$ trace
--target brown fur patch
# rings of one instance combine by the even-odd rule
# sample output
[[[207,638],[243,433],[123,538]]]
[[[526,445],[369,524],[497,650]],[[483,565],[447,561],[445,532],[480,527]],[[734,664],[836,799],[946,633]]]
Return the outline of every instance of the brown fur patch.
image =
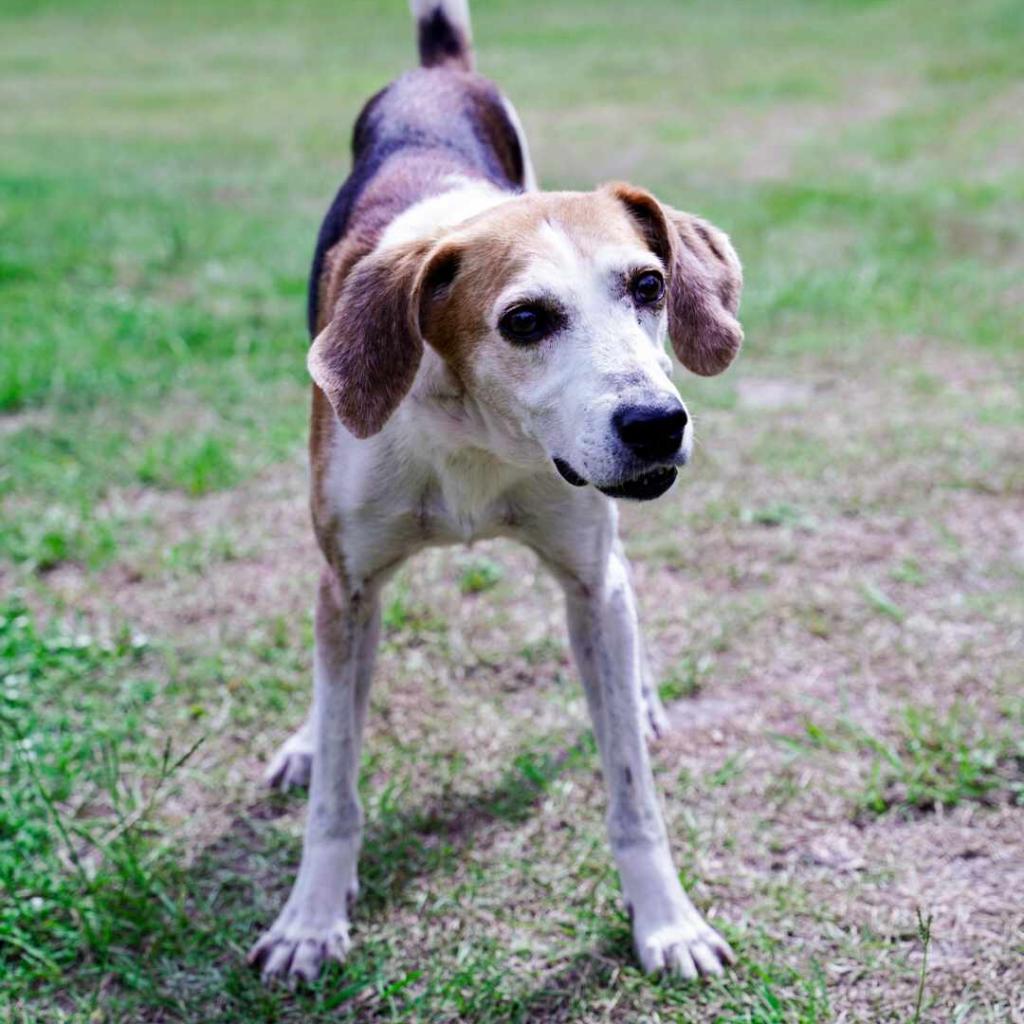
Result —
[[[639,243],[648,246],[662,259],[662,255],[651,243],[651,238],[624,209],[623,204],[603,189],[588,193],[556,193],[551,195],[548,216],[562,227],[580,251],[591,255],[596,249],[610,244],[627,245]]]
[[[476,345],[489,329],[486,317],[501,292],[532,262],[546,256],[547,244],[540,235],[545,225],[557,225],[582,254],[611,243],[629,244],[639,241],[636,229],[619,204],[600,193],[531,193],[513,198],[474,217],[453,232],[448,243],[460,252],[459,270],[442,301],[437,302],[430,315],[424,319],[424,337],[441,353],[457,376],[461,377]]]
[[[410,388],[424,351],[419,319],[419,296],[433,260],[428,260],[431,242],[419,241],[368,255],[357,263],[347,276],[331,322],[315,339],[308,354],[309,371],[342,422],[355,436],[365,438],[379,431]]]
[[[373,251],[383,233],[394,219],[416,202],[446,190],[445,180],[452,175],[465,173],[460,164],[443,154],[427,152],[414,155],[399,154],[385,162],[360,196],[353,209],[349,227],[343,238],[326,253],[323,270],[318,285],[320,297],[316,328],[318,334],[332,318],[349,273],[358,262]]]
[[[312,389],[309,446],[310,470],[310,513],[317,542],[326,560],[334,569],[339,578],[344,578],[344,567],[341,553],[335,542],[337,524],[331,511],[325,490],[333,433],[337,428],[337,422],[332,408],[324,392],[314,382]]]
[[[456,377],[462,381],[474,349],[488,329],[486,314],[509,280],[522,267],[522,254],[518,252],[515,240],[519,233],[513,217],[497,213],[484,216],[485,220],[469,232],[459,232],[448,243],[449,251],[458,254],[458,270],[442,296],[429,307],[423,319],[424,336],[443,357]]]
[[[707,222],[693,215],[664,206],[644,190],[625,184],[607,186],[610,193],[618,198],[636,221],[649,245],[668,266],[668,326],[674,349],[681,362],[694,372],[705,376],[718,374],[728,367],[738,353],[743,341],[742,327],[736,318],[742,284],[742,270],[737,256],[726,235]]]

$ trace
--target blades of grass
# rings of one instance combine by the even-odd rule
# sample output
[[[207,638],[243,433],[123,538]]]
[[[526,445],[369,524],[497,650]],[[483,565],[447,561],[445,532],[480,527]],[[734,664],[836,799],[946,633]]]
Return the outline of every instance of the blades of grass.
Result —
[[[56,974],[59,974],[60,969],[57,963],[43,951],[14,934],[9,932],[0,934],[0,943],[5,943],[19,949],[26,955]]]
[[[926,981],[928,957],[932,933],[933,914],[929,913],[926,918],[918,907],[917,914],[918,935],[923,947],[923,953],[914,1013],[911,1024],[920,1024]]]
[[[876,585],[868,580],[862,584],[862,593],[871,607],[898,623],[902,623],[906,617],[905,611],[890,598]]]
[[[16,756],[27,771],[34,787],[65,847],[69,858],[84,891],[89,892],[92,887],[91,879],[72,842],[61,815],[50,794],[43,784],[32,758],[25,755],[21,747],[22,738],[12,746]],[[96,937],[86,914],[80,913],[79,919],[86,934],[87,941],[91,944],[95,943]]]

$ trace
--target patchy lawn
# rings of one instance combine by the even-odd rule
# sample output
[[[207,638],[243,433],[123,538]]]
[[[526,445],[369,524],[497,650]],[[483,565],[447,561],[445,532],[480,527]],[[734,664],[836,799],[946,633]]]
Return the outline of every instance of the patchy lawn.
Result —
[[[1024,1020],[1024,403],[1024,155],[1019,128],[1024,22],[1019,3],[738,3],[646,4],[642,19],[615,2],[474,6],[480,62],[518,103],[544,183],[563,188],[625,176],[725,226],[745,261],[747,352],[724,378],[680,380],[698,424],[697,458],[660,503],[623,509],[642,613],[674,727],[653,754],[683,880],[741,956],[726,980],[697,986],[649,980],[638,973],[604,838],[602,788],[581,694],[567,655],[556,589],[528,554],[501,542],[424,554],[389,589],[362,783],[368,822],[352,958],[305,992],[261,989],[242,956],[284,899],[298,861],[304,799],[267,794],[258,783],[266,758],[306,711],[316,557],[305,513],[303,303],[306,266],[319,217],[345,168],[348,131],[361,100],[412,60],[412,35],[402,6],[318,1],[301,5],[73,3],[8,4],[0,22],[0,666],[0,1007],[11,1022],[503,1021],[860,1022],[995,1024]]]

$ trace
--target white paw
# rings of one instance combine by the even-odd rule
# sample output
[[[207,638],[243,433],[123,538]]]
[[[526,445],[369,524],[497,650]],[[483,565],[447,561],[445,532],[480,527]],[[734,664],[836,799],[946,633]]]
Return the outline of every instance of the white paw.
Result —
[[[290,983],[315,980],[327,960],[343,962],[351,946],[348,921],[342,916],[326,926],[304,925],[300,920],[282,924],[281,919],[257,941],[247,956],[248,963],[260,970],[263,982],[268,983],[278,979],[287,979]]]
[[[725,966],[735,963],[735,955],[727,943],[707,924],[698,918],[693,922],[684,920],[659,927],[643,933],[638,929],[636,936],[637,952],[644,971],[651,974],[664,972],[690,980],[703,976],[721,975]]]
[[[313,753],[313,741],[306,726],[303,726],[285,741],[272,758],[264,774],[264,781],[267,786],[285,791],[293,787],[304,788],[309,785],[311,773]]]
[[[644,688],[643,695],[645,712],[643,718],[644,733],[647,740],[651,742],[659,740],[669,731],[670,725],[664,706],[656,690],[652,688]]]

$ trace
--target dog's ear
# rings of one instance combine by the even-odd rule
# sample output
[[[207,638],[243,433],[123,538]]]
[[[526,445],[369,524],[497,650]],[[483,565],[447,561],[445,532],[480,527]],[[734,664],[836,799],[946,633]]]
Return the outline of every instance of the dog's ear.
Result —
[[[306,364],[315,383],[324,392],[339,419],[354,436],[364,439],[380,431],[408,392],[414,380],[423,354],[422,323],[432,304],[439,301],[458,270],[459,254],[453,246],[428,242],[415,242],[366,255],[348,274],[329,325],[312,341]]]
[[[647,191],[625,184],[609,185],[611,193],[622,202],[642,232],[649,246],[661,259],[666,269],[668,329],[676,355],[687,368],[700,375],[715,375],[726,369],[738,353],[743,341],[743,329],[736,318],[742,285],[741,265],[727,235],[699,217],[664,206]]]

